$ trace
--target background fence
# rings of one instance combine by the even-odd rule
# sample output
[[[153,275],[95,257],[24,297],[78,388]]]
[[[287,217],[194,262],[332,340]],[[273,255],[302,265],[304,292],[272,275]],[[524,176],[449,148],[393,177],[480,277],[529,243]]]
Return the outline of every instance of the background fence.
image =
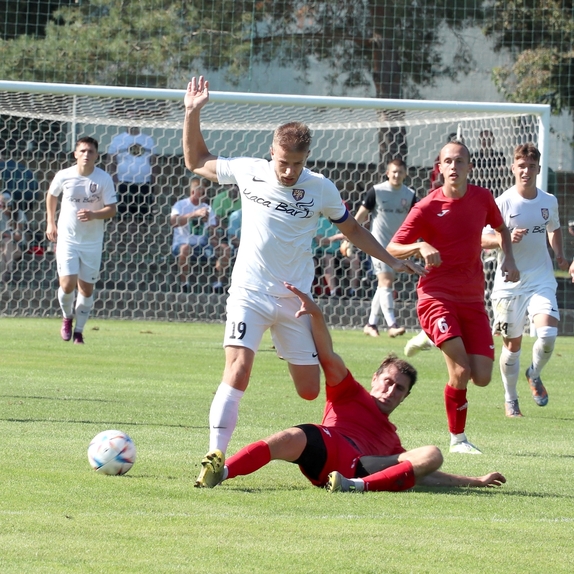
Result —
[[[57,283],[53,247],[45,239],[45,214],[44,195],[55,172],[74,162],[71,153],[76,138],[88,134],[100,140],[101,166],[113,170],[113,154],[108,153],[113,137],[133,128],[153,139],[154,174],[149,194],[121,195],[119,213],[107,226],[101,277],[98,283],[94,315],[105,317],[216,321],[223,319],[225,294],[231,266],[222,274],[215,271],[223,251],[234,253],[228,228],[230,212],[220,213],[216,225],[206,229],[207,248],[192,260],[188,278],[189,292],[182,292],[177,261],[171,253],[172,230],[169,219],[173,203],[188,195],[190,175],[185,169],[181,155],[182,91],[171,91],[1,82],[0,87],[0,125],[2,162],[0,168],[3,187],[27,218],[21,258],[5,271],[0,288],[3,315],[59,315],[55,294]],[[314,137],[309,166],[336,182],[351,211],[355,213],[368,187],[381,180],[385,170],[384,153],[393,148],[401,150],[410,168],[407,182],[422,198],[430,187],[430,174],[438,151],[453,131],[468,142],[477,165],[473,181],[491,188],[497,195],[510,185],[511,150],[518,142],[533,141],[543,148],[548,136],[548,107],[540,106],[468,104],[419,101],[271,96],[215,92],[201,119],[208,147],[219,155],[267,157],[273,129],[279,124],[296,118],[310,124]],[[356,251],[352,257],[335,256],[338,289],[331,294],[324,278],[323,260],[318,258],[315,294],[323,300],[332,325],[355,326],[364,324],[375,283],[369,260]],[[414,282],[404,275],[396,281],[396,304],[401,323],[416,327]],[[229,188],[204,182],[204,201],[215,206],[218,194],[230,194]],[[561,198],[564,213],[569,209],[555,177],[551,177],[550,184]]]

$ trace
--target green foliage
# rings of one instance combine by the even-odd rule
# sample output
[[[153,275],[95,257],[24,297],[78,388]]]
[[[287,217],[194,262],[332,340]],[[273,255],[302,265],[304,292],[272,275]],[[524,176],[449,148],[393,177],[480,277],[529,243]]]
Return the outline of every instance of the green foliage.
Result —
[[[420,86],[432,84],[437,77],[446,75],[453,78],[469,69],[473,57],[459,36],[455,60],[443,63],[440,50],[443,28],[459,29],[474,22],[480,15],[480,2],[473,0],[463,2],[424,0],[419,2],[378,0],[329,0],[302,3],[297,0],[250,1],[244,0],[191,1],[169,0],[88,0],[56,11],[46,29],[45,39],[27,36],[0,42],[0,74],[7,79],[122,85],[181,86],[192,68],[203,70],[224,70],[231,81],[249,75],[255,63],[262,62],[296,67],[304,78],[310,73],[314,62],[318,60],[330,67],[328,82],[340,80],[345,87],[374,86],[379,97],[416,97]]]
[[[574,509],[570,478],[572,470],[571,410],[574,388],[569,383],[574,366],[574,339],[560,337],[544,378],[551,402],[541,409],[529,398],[525,380],[521,380],[519,390],[524,419],[506,420],[503,411],[503,393],[497,367],[490,387],[469,389],[468,436],[485,451],[482,456],[449,455],[442,393],[447,374],[439,351],[423,352],[412,360],[421,375],[412,393],[392,417],[407,448],[434,443],[445,451],[444,471],[476,475],[497,469],[509,482],[499,489],[452,488],[448,489],[415,488],[412,492],[329,495],[307,483],[295,465],[275,461],[256,473],[226,483],[210,491],[191,487],[207,445],[209,405],[223,369],[222,324],[89,320],[85,347],[61,342],[57,319],[2,319],[2,384],[0,390],[0,569],[3,574],[66,572],[166,573],[170,572],[281,573],[468,573],[517,572],[561,574],[571,572],[574,553],[571,540]],[[308,403],[297,397],[283,361],[278,360],[267,336],[257,356],[249,388],[242,401],[239,422],[229,452],[295,423],[321,420],[322,398]],[[137,462],[125,477],[105,477],[90,471],[86,454],[89,441],[98,431],[116,427],[128,432],[138,447]],[[368,384],[373,370],[390,350],[400,354],[406,339],[366,338],[361,331],[333,331],[334,344],[358,379]],[[532,341],[526,337],[522,357],[526,363]]]
[[[487,14],[485,33],[495,39],[497,49],[509,49],[515,58],[511,64],[493,70],[493,78],[498,88],[508,101],[542,103],[550,104],[554,113],[574,109],[574,93],[572,88],[574,84],[574,12],[573,3],[554,0],[542,2],[517,2],[495,1]]]

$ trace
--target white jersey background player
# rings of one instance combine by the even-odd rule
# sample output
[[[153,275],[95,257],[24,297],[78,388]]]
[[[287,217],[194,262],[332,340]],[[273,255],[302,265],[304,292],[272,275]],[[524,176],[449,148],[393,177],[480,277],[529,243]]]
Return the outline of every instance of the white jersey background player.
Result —
[[[520,281],[513,283],[504,281],[499,264],[496,271],[492,296],[494,315],[494,332],[499,332],[503,338],[503,346],[500,358],[500,369],[505,391],[505,412],[508,417],[522,417],[518,402],[517,383],[519,375],[522,336],[527,316],[534,322],[537,338],[532,351],[532,363],[525,373],[533,398],[540,407],[548,403],[548,395],[540,377],[541,372],[551,357],[558,332],[559,313],[556,297],[557,284],[554,275],[552,262],[547,247],[547,237],[560,269],[568,269],[568,263],[564,257],[557,198],[536,187],[536,177],[540,171],[540,152],[533,144],[529,143],[515,147],[512,168],[516,183],[495,200],[511,233],[513,254],[520,273]],[[482,247],[487,249],[499,247],[495,233],[486,229],[482,239]]]
[[[58,298],[63,316],[61,336],[66,342],[72,338],[72,327],[74,315],[74,300],[76,300],[75,310],[76,322],[73,331],[74,343],[84,344],[83,331],[93,305],[93,293],[94,285],[98,279],[101,262],[104,233],[104,220],[113,217],[116,213],[116,193],[111,176],[95,165],[98,158],[98,142],[92,137],[83,137],[77,141],[74,153],[76,165],[57,172],[49,188],[46,199],[47,215],[47,239],[56,243],[56,257],[59,280]],[[55,219],[59,196],[62,198],[60,212],[57,224]],[[78,289],[77,300],[75,294]]]
[[[210,153],[201,134],[200,110],[209,100],[209,83],[201,77],[190,80],[185,97],[186,110],[183,131],[183,146],[186,166],[198,175],[223,184],[237,184],[240,190],[242,213],[241,239],[227,303],[227,314],[224,343],[226,362],[222,381],[212,402],[210,413],[210,451],[217,449],[225,453],[237,421],[239,402],[248,385],[254,358],[264,332],[269,328],[278,354],[286,360],[298,394],[308,400],[317,398],[320,388],[320,370],[308,318],[294,318],[299,308],[298,300],[283,284],[289,282],[305,293],[310,293],[314,272],[312,244],[320,215],[330,218],[354,245],[388,264],[396,271],[426,273],[419,265],[392,257],[348,212],[334,184],[324,177],[305,168],[311,141],[310,130],[303,124],[294,122],[278,127],[274,134],[270,161],[250,158],[224,159]]]

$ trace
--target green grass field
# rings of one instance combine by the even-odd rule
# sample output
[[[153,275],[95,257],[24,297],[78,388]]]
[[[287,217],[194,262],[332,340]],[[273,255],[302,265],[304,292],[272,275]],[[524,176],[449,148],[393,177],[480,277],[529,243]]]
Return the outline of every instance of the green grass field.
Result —
[[[214,573],[571,573],[573,560],[574,494],[571,480],[573,472],[574,338],[559,338],[553,359],[543,374],[550,398],[548,407],[538,408],[529,396],[525,379],[519,381],[523,419],[505,419],[498,365],[489,388],[470,388],[467,434],[485,453],[481,456],[450,455],[443,401],[445,368],[439,351],[424,352],[412,359],[420,374],[412,393],[392,417],[407,448],[436,443],[445,453],[444,471],[476,475],[497,469],[509,482],[499,489],[417,489],[404,493],[330,494],[309,484],[294,465],[278,461],[253,474],[208,490],[192,488],[208,440],[207,413],[223,369],[222,325],[90,320],[83,347],[60,341],[58,319],[0,319],[0,324],[0,569],[1,573],[90,572],[151,573],[183,572]],[[229,449],[230,455],[244,445],[295,423],[320,421],[324,397],[309,403],[297,397],[283,361],[278,360],[266,338],[256,360],[250,387],[241,404],[239,424]],[[134,439],[139,453],[134,467],[124,477],[105,477],[90,470],[85,451],[93,435],[110,428],[125,430]],[[366,384],[388,350],[401,354],[405,339],[367,338],[359,331],[334,331],[334,343],[355,376]],[[532,340],[526,337],[521,361],[526,369]]]

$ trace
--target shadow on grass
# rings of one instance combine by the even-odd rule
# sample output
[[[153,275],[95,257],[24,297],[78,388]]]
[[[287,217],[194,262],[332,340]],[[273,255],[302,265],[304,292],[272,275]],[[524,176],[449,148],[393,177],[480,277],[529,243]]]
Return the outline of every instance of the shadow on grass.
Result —
[[[0,421],[4,422],[27,423],[43,423],[66,424],[72,424],[105,425],[111,428],[122,426],[160,427],[173,428],[196,429],[208,430],[209,426],[197,426],[182,424],[152,423],[154,422],[114,421],[88,420],[45,419],[29,419],[7,418],[0,418]]]
[[[16,395],[0,395],[0,398],[17,399],[28,399],[43,400],[66,401],[91,402],[100,402],[104,403],[111,402],[116,402],[106,399],[84,398],[62,397],[58,397],[38,396]]]

